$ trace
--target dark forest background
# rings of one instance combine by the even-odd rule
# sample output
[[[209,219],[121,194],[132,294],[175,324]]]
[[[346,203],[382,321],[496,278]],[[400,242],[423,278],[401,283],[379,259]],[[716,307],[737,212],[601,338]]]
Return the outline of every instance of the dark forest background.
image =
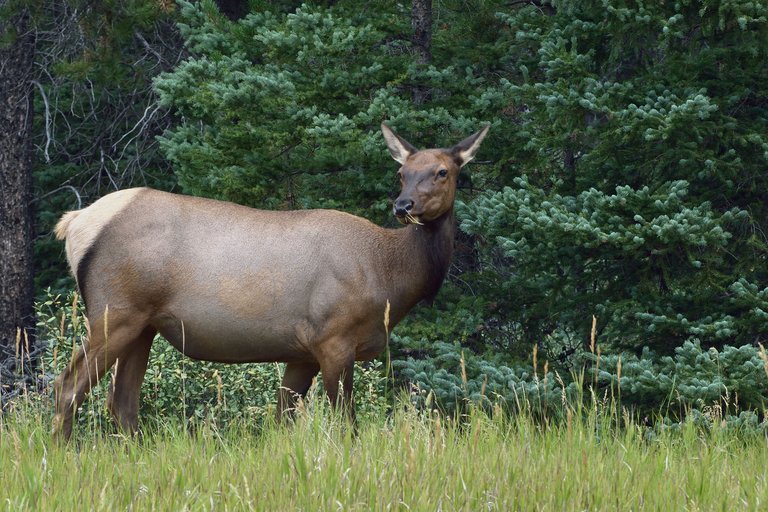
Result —
[[[420,306],[392,335],[392,356],[397,384],[430,393],[447,410],[495,396],[513,402],[518,393],[539,393],[544,402],[558,403],[564,390],[621,388],[622,404],[642,413],[663,407],[700,408],[724,402],[735,410],[764,410],[768,394],[763,345],[768,334],[768,9],[765,3],[723,0],[663,2],[503,0],[326,1],[174,2],[165,0],[24,2],[0,1],[0,258],[0,364],[4,393],[37,381],[34,364],[54,343],[33,305],[73,290],[61,243],[54,240],[51,229],[63,211],[83,207],[113,190],[142,185],[272,209],[338,208],[395,228],[389,209],[398,184],[378,126],[384,121],[418,147],[451,145],[489,122],[492,128],[475,161],[464,170],[459,184],[457,252],[447,281],[432,307]]]

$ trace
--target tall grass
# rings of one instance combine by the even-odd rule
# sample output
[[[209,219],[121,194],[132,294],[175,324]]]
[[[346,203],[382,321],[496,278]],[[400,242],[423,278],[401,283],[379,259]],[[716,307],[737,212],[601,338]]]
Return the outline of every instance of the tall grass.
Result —
[[[768,451],[764,429],[729,426],[721,410],[711,408],[706,423],[691,418],[677,425],[648,427],[621,407],[621,388],[598,397],[583,372],[575,377],[582,394],[569,398],[562,383],[562,409],[552,415],[537,394],[515,396],[515,407],[488,406],[481,409],[468,400],[463,413],[452,416],[414,405],[414,396],[400,396],[390,408],[381,392],[380,369],[358,372],[355,395],[363,412],[356,430],[330,410],[316,385],[290,427],[275,424],[270,406],[280,368],[266,367],[223,383],[225,368],[175,364],[160,351],[144,385],[148,400],[139,435],[128,439],[109,427],[103,404],[104,386],[98,386],[86,401],[72,443],[62,446],[52,444],[50,394],[29,394],[15,399],[0,416],[0,505],[7,510],[561,510],[767,510],[768,490],[765,467]],[[77,328],[68,327],[64,317],[50,317],[51,331],[61,338],[43,365],[57,371],[68,359]],[[238,393],[268,392],[264,407],[236,401]],[[185,403],[190,390],[197,396],[212,395],[202,415]],[[462,381],[467,384],[464,361],[461,357]],[[207,379],[203,392],[192,387]],[[549,379],[545,363],[543,381]],[[768,357],[763,354],[767,374]]]
[[[220,430],[213,422],[168,421],[144,423],[141,436],[129,439],[105,433],[104,428],[82,429],[73,444],[58,446],[51,444],[49,415],[44,404],[20,402],[0,419],[0,503],[8,510],[536,510],[764,510],[768,501],[765,462],[768,458],[768,445],[764,436],[744,435],[719,427],[704,431],[689,423],[678,430],[651,431],[629,420],[622,429],[597,408],[579,410],[565,422],[547,425],[525,413],[513,415],[475,410],[455,418],[417,411],[403,400],[391,415],[365,419],[356,432],[316,398],[300,412],[294,425],[285,427],[268,422],[260,427],[235,422]]]

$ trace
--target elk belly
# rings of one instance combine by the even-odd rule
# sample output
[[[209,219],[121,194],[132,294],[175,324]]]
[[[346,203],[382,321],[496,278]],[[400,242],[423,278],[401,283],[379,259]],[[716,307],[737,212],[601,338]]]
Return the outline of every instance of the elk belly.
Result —
[[[303,315],[295,313],[307,310],[305,305],[297,303],[296,297],[306,298],[306,293],[299,294],[278,275],[236,279],[224,276],[217,281],[217,285],[169,300],[151,322],[156,329],[176,348],[192,358],[223,362],[264,362],[304,360],[309,355],[303,343],[297,339],[295,326],[307,322]]]

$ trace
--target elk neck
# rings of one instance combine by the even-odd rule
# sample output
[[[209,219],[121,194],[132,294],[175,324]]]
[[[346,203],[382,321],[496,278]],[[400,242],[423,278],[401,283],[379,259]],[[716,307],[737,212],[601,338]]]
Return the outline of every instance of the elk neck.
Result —
[[[455,231],[455,220],[452,208],[440,217],[430,222],[426,222],[422,225],[410,224],[407,227],[390,231],[392,238],[387,256],[390,273],[389,289],[391,296],[390,300],[393,314],[393,319],[397,322],[416,304],[422,300],[429,302],[433,300],[440,288],[449,268],[453,251]]]

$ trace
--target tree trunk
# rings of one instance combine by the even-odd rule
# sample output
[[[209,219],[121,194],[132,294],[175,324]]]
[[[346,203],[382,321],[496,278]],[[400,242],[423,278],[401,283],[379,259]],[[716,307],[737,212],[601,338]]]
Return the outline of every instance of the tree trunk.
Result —
[[[33,302],[34,298],[32,249],[33,237],[32,196],[32,147],[31,143],[33,78],[33,63],[36,33],[30,29],[30,14],[23,6],[12,15],[0,20],[0,36],[5,42],[0,44],[0,199],[0,301],[0,377],[6,385],[9,371],[19,374],[21,365],[31,366],[27,360],[29,349],[35,346]]]
[[[431,63],[432,59],[431,49],[432,33],[432,0],[413,0],[412,15],[412,25],[414,32],[412,40],[413,45],[416,55],[416,62],[421,66],[425,67]],[[416,85],[413,90],[413,101],[415,105],[421,105],[430,100],[430,92],[428,87],[421,85]]]

